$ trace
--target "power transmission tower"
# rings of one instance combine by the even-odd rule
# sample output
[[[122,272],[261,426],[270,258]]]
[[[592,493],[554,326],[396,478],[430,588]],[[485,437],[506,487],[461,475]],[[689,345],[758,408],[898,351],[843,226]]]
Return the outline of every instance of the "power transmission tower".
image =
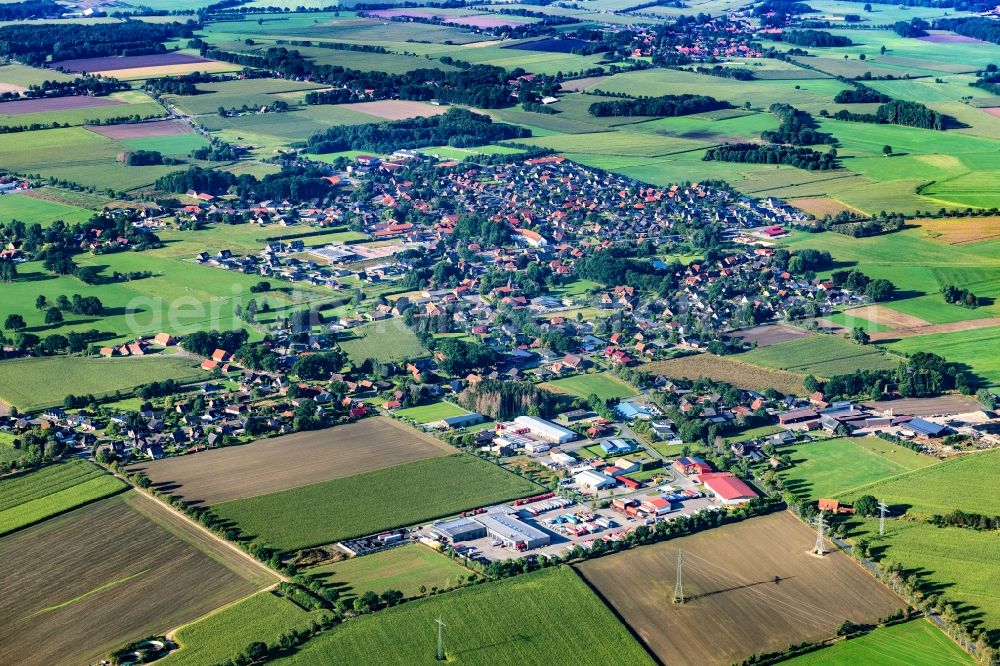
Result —
[[[885,534],[885,521],[888,508],[884,501],[880,500],[878,506],[880,514],[879,533],[880,537]]]
[[[438,626],[437,661],[444,661],[445,658],[443,642],[443,629],[445,626],[440,617],[435,621]]]
[[[681,550],[677,550],[676,573],[676,582],[674,595],[672,599],[673,603],[683,604],[685,600],[684,598],[682,574],[683,566],[683,554]]]
[[[818,555],[823,555],[826,553],[824,539],[824,530],[826,526],[822,510],[817,517],[815,523],[817,527],[817,540],[813,552]]]

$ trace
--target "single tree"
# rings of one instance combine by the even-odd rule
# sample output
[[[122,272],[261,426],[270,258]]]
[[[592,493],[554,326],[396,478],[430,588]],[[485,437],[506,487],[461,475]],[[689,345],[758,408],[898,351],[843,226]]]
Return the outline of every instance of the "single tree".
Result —
[[[18,331],[23,329],[26,327],[26,323],[22,315],[14,313],[7,316],[4,323],[4,329],[12,331]]]
[[[46,296],[40,295],[36,298],[35,305],[36,309],[41,310],[45,310],[48,306],[48,302]]]
[[[870,336],[864,328],[860,327],[854,327],[852,331],[852,336],[853,340],[859,344],[864,345],[868,344],[870,341]]]
[[[888,156],[892,155],[893,151],[892,147],[889,145],[884,145],[882,151],[884,156]]]
[[[47,310],[44,319],[45,323],[49,325],[58,324],[63,322],[63,316],[61,311],[57,307],[52,307]]]

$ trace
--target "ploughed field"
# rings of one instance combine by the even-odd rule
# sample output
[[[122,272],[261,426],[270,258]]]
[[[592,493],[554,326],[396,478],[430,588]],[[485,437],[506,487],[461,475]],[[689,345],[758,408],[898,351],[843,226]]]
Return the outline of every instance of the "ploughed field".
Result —
[[[0,663],[44,666],[89,664],[130,640],[168,631],[276,581],[272,573],[237,551],[222,545],[159,503],[138,492],[130,492],[89,505],[0,539],[0,558],[4,563],[4,591],[0,598]]]
[[[834,635],[842,621],[873,622],[905,604],[840,551],[819,558],[810,553],[816,533],[789,513],[782,512],[586,562],[576,567],[662,662],[676,666],[719,666],[741,661],[750,655],[782,650],[791,643],[820,640]],[[673,604],[677,551],[683,551],[684,604]]]
[[[159,490],[173,494],[189,502],[209,505],[258,496],[432,457],[444,456],[454,451],[437,440],[385,417],[375,417],[355,423],[322,430],[302,432],[243,445],[137,464],[129,468],[130,472],[143,471]]]

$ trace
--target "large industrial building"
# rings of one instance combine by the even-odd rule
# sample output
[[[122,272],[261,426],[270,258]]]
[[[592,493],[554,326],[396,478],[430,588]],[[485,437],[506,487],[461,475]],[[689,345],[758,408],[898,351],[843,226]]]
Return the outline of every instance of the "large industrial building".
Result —
[[[520,550],[528,550],[549,545],[551,539],[549,534],[530,525],[519,519],[514,509],[507,505],[492,508],[486,513],[472,516],[434,522],[431,527],[433,532],[453,543],[478,539],[489,536],[502,542],[505,547]]]
[[[533,436],[540,439],[559,444],[567,443],[578,438],[577,433],[540,418],[529,416],[517,416],[512,423],[515,428],[522,428],[528,431]]]

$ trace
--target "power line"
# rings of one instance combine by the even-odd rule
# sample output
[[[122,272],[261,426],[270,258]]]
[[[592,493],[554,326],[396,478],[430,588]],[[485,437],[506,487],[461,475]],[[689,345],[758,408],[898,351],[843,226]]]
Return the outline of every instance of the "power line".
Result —
[[[813,552],[813,553],[821,556],[826,554],[824,539],[824,530],[826,526],[822,511],[821,510],[816,519],[815,523],[817,527],[817,537]]]
[[[675,590],[673,598],[673,603],[683,604],[685,600],[684,598],[682,572],[683,566],[683,551],[679,549],[677,552],[676,569],[676,579]]]
[[[879,535],[882,536],[885,534],[885,521],[888,508],[884,501],[880,500],[878,506],[880,514],[879,531]]]
[[[443,641],[443,629],[445,626],[440,617],[434,621],[438,626],[437,661],[445,661]]]

